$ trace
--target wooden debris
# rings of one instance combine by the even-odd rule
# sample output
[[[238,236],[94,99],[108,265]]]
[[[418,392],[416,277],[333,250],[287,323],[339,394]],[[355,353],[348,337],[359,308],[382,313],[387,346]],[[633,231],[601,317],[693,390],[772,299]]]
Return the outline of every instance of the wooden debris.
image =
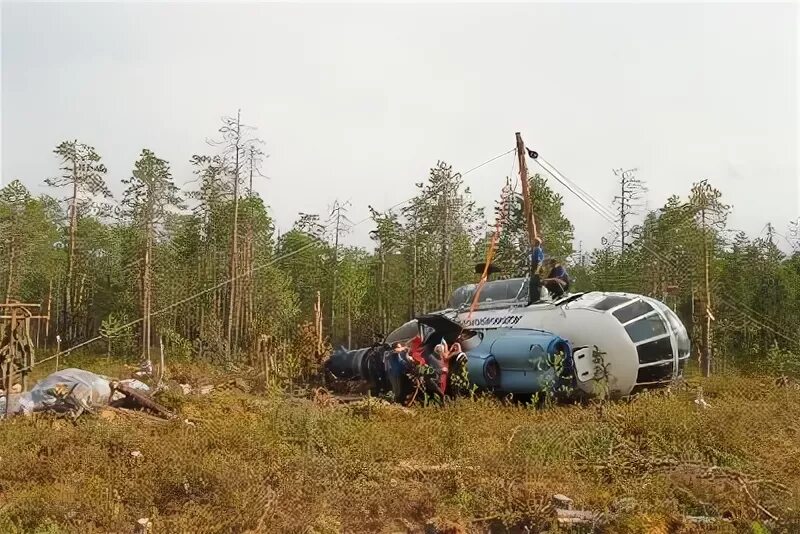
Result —
[[[127,397],[121,402],[125,405],[132,405],[135,407],[140,407],[148,410],[166,419],[174,418],[174,414],[142,392],[125,384],[120,383],[115,381],[111,383],[112,391],[118,391]]]

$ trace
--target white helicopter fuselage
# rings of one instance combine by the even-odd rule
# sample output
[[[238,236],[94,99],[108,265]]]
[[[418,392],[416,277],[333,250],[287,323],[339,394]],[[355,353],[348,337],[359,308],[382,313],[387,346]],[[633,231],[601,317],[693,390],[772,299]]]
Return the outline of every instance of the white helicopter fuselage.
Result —
[[[663,386],[680,376],[689,355],[689,341],[685,328],[673,311],[660,301],[640,295],[620,293],[591,292],[580,294],[568,295],[560,299],[528,305],[518,300],[483,302],[471,313],[466,309],[449,310],[463,327],[477,331],[495,329],[537,329],[552,333],[565,339],[572,346],[577,386],[589,394],[596,393],[601,380],[607,387],[610,394],[627,395],[640,389]]]

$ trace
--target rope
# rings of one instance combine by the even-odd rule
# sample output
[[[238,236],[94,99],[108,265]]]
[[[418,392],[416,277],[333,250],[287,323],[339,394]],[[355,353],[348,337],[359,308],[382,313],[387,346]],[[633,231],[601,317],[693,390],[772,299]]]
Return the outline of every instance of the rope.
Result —
[[[482,275],[471,304],[468,319],[471,319],[478,302],[480,294],[488,278],[488,272],[497,247],[501,227],[501,223],[505,217],[510,196],[512,192],[509,180],[503,189],[501,195],[501,203],[500,210],[496,219],[495,230],[490,241],[486,257],[486,261]]]

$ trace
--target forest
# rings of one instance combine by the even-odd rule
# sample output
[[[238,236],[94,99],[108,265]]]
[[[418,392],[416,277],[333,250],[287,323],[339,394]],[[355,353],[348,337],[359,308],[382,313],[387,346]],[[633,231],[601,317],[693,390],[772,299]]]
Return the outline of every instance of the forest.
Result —
[[[41,304],[52,320],[34,332],[42,355],[54,352],[58,335],[61,351],[80,344],[93,351],[147,361],[162,342],[173,359],[231,365],[251,363],[259,336],[269,335],[286,345],[281,374],[290,380],[312,372],[325,351],[291,350],[298,338],[311,335],[317,310],[328,347],[364,345],[419,313],[443,308],[455,287],[478,280],[473,265],[484,260],[495,223],[501,229],[495,260],[505,277],[524,274],[527,244],[518,176],[497,176],[509,206],[486,214],[472,199],[467,178],[446,161],[433,162],[428,177],[421,177],[414,197],[389,209],[371,207],[369,220],[353,222],[348,217],[349,204],[336,202],[330,213],[299,213],[292,229],[278,236],[268,206],[282,199],[262,198],[252,186],[262,175],[267,154],[255,128],[245,125],[238,115],[223,118],[207,153],[187,155],[197,179],[181,187],[175,184],[169,163],[145,147],[124,180],[125,193],[114,199],[107,185],[108,170],[91,140],[65,140],[52,149],[54,176],[42,177],[48,192],[36,197],[17,179],[0,188],[0,298]],[[564,203],[580,199],[562,196],[548,172],[527,175],[535,220],[547,255],[562,259],[574,280],[574,290],[629,291],[657,297],[676,310],[689,329],[695,350],[702,350],[704,324],[708,324],[712,370],[757,367],[788,374],[800,372],[800,231],[797,220],[784,229],[767,222],[758,236],[730,229],[724,193],[702,176],[689,191],[675,193],[661,208],[640,212],[647,188],[634,169],[617,169],[608,175],[620,185],[618,197],[583,200],[610,218],[612,230],[594,250],[575,249],[574,223],[563,214]],[[366,248],[342,245],[350,228],[368,223],[373,246]]]
[[[145,361],[156,402],[178,418],[160,419],[142,411],[107,407],[69,422],[57,414],[13,418],[0,425],[3,475],[0,479],[0,530],[13,533],[120,532],[617,532],[797,532],[800,459],[797,436],[800,404],[800,220],[780,229],[767,222],[758,236],[731,229],[725,194],[704,177],[657,209],[642,211],[648,188],[634,168],[609,171],[618,188],[614,198],[594,199],[540,157],[541,172],[498,174],[498,200],[492,211],[480,210],[469,189],[469,172],[439,160],[416,185],[416,195],[388,208],[370,207],[367,219],[352,221],[349,202],[335,201],[328,213],[299,213],[290,231],[277,233],[269,207],[284,200],[257,195],[253,184],[265,173],[266,150],[256,131],[237,116],[224,118],[206,153],[187,155],[196,177],[179,187],[166,160],[144,147],[123,181],[124,193],[113,198],[102,154],[87,140],[65,140],[52,149],[54,175],[41,177],[47,192],[36,196],[17,179],[0,190],[0,299],[34,305],[51,320],[34,323],[30,334],[37,349],[33,380],[69,366],[111,377],[137,376]],[[461,396],[444,405],[401,406],[370,395],[339,395],[320,384],[322,363],[336,346],[364,346],[418,314],[444,308],[454,288],[480,280],[474,265],[485,260],[491,243],[500,278],[525,275],[529,238],[520,181],[526,177],[532,211],[546,254],[566,264],[576,290],[626,291],[654,296],[675,310],[689,330],[694,352],[685,377],[666,388],[625,399],[543,406],[484,395]],[[585,250],[564,210],[565,202],[581,202],[607,220],[609,231],[596,248]],[[351,229],[368,224],[371,247],[345,246]],[[555,509],[557,496],[580,509]]]

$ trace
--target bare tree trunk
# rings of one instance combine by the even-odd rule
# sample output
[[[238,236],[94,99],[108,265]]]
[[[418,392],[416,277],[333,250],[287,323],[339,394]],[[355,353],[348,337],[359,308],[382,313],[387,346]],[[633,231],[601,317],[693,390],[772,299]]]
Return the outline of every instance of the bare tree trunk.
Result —
[[[711,372],[711,343],[710,339],[711,315],[710,272],[709,263],[708,234],[706,220],[706,211],[703,207],[701,214],[703,230],[703,251],[705,266],[705,308],[704,319],[702,325],[703,330],[702,355],[703,360],[702,371],[704,377],[710,376]]]
[[[234,189],[234,211],[229,272],[230,274],[230,287],[228,307],[228,316],[226,354],[226,359],[230,361],[233,339],[235,298],[237,281],[236,279],[237,271],[237,263],[236,259],[238,247],[238,218],[239,196],[239,155],[240,149],[239,145],[240,137],[240,112],[237,112],[237,134],[235,148]]]
[[[45,347],[48,347],[49,343],[50,322],[53,316],[52,311],[52,301],[53,283],[52,278],[49,281],[49,287],[47,301],[47,317],[45,325]]]
[[[233,357],[236,358],[238,354],[239,341],[240,337],[240,331],[242,323],[241,313],[242,307],[242,297],[246,288],[244,277],[242,277],[237,280],[238,290],[235,298],[233,302],[234,310],[233,342],[232,343]],[[238,276],[238,266],[244,265],[243,260],[243,251],[240,250],[236,253],[237,257],[236,263]]]
[[[85,300],[84,295],[86,283],[86,275],[84,272],[81,276],[80,283],[73,296],[73,317],[77,314],[79,318],[81,315],[81,309]],[[71,322],[73,330],[73,336],[78,336],[81,323],[76,323],[73,319]],[[86,320],[88,320],[88,315],[87,313],[82,324],[85,329]]]
[[[248,267],[249,271],[248,276],[248,288],[247,309],[246,318],[248,330],[252,339],[254,339],[258,332],[253,331],[253,322],[254,318],[253,314],[254,302],[254,277],[253,273],[254,261],[254,243],[253,228],[251,223],[249,230],[248,243],[249,241]]]
[[[10,300],[12,291],[12,286],[14,274],[14,263],[15,257],[16,241],[12,235],[11,241],[11,245],[9,253],[8,273],[8,277],[6,291],[6,295],[5,302],[9,304]]]
[[[380,256],[379,285],[378,286],[378,312],[380,320],[380,325],[381,335],[385,335],[387,327],[386,326],[387,320],[386,305],[384,297],[385,289],[385,256],[382,243],[381,245]]]
[[[236,255],[238,232],[236,227],[238,223],[237,219],[238,211],[238,187],[235,186],[234,224],[229,271],[229,280],[230,286],[228,302],[227,335],[226,359],[230,360],[234,349],[233,344],[233,334],[235,327],[235,317],[236,295],[238,281],[236,277],[238,273],[237,260]]]
[[[418,275],[417,270],[418,257],[417,254],[417,231],[415,227],[412,231],[414,232],[413,239],[413,250],[412,273],[412,291],[411,314],[410,318],[414,318],[416,316],[418,307],[417,302],[418,281],[417,280]]]
[[[70,214],[67,276],[64,297],[64,307],[63,311],[65,318],[64,324],[62,326],[63,330],[68,336],[71,329],[72,301],[72,292],[76,246],[77,213],[78,173],[76,160],[72,160],[73,174],[73,189],[69,208]]]
[[[348,350],[350,350],[352,346],[352,312],[350,299],[348,299],[347,308],[347,330]]]
[[[152,235],[152,224],[148,219],[147,224],[142,285],[142,302],[143,314],[142,337],[142,358],[143,362],[151,362],[150,348],[151,342],[151,257],[153,240]]]

